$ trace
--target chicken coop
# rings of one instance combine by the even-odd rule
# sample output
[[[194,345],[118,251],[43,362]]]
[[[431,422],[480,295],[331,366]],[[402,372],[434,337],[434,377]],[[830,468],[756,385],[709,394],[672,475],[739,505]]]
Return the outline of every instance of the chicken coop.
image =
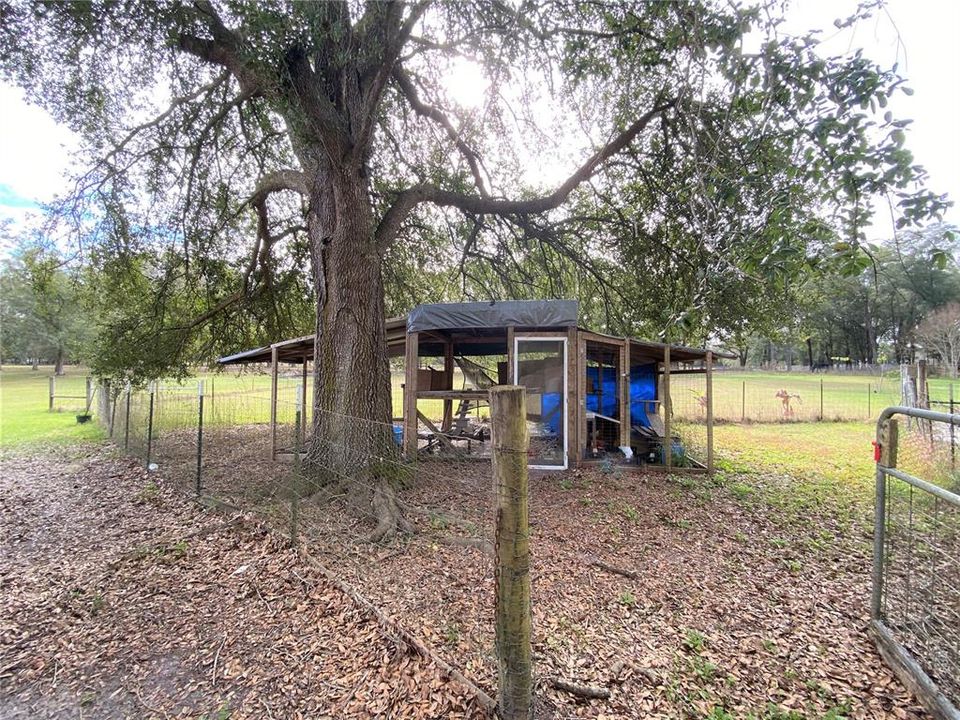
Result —
[[[669,468],[683,465],[683,471],[711,472],[713,468],[712,376],[715,351],[601,333],[579,326],[577,301],[547,300],[427,304],[416,307],[407,316],[386,320],[387,351],[395,379],[394,410],[395,437],[407,458],[426,453],[453,453],[474,458],[489,455],[489,427],[483,415],[490,386],[515,383],[526,388],[530,468],[560,470],[599,462],[638,467]],[[699,458],[682,445],[672,426],[671,376],[700,372],[706,377],[701,402],[706,433]],[[277,378],[283,364],[299,365],[306,389],[309,363],[314,359],[314,335],[283,341],[219,359],[221,365],[268,363],[271,372],[273,407],[271,422],[276,425]],[[274,441],[273,455],[282,451]]]

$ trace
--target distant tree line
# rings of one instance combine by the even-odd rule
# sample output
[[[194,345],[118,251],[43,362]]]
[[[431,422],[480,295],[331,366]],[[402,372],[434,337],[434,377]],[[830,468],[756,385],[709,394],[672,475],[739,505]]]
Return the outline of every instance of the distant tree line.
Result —
[[[815,275],[797,294],[795,304],[785,323],[730,337],[728,345],[737,352],[741,366],[805,366],[811,369],[910,362],[922,356],[942,365],[944,372],[956,376],[960,353],[960,270],[956,229],[938,224],[921,232],[911,232],[870,248],[861,271],[854,274]]]

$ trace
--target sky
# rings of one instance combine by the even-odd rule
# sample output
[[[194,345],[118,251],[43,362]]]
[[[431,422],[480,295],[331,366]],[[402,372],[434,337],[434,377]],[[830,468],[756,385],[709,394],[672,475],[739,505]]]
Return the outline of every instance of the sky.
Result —
[[[824,28],[830,53],[843,53],[862,47],[866,55],[884,67],[898,62],[898,69],[915,93],[911,96],[899,95],[890,102],[895,117],[914,119],[907,138],[907,146],[929,173],[928,188],[960,201],[960,41],[960,3],[955,0],[889,0],[884,11],[851,31],[838,32],[833,26],[833,19],[850,14],[857,4],[850,0],[800,0],[789,7],[785,31],[799,33],[809,28]],[[71,153],[80,147],[77,138],[66,128],[58,124],[41,109],[28,104],[19,88],[0,83],[0,223],[9,218],[17,229],[46,202],[67,189],[65,174],[71,167]],[[876,240],[889,235],[891,227],[888,217],[877,217],[872,232]],[[949,210],[947,220],[960,226],[960,207]],[[465,89],[483,85],[471,82],[459,84]],[[470,103],[470,93],[467,89],[462,102]]]

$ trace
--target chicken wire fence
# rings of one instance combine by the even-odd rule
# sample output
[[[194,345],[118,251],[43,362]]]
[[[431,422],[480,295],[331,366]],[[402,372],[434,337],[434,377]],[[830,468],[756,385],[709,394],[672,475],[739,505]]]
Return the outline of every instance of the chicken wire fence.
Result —
[[[814,373],[785,373],[778,376],[720,371],[713,374],[713,418],[719,422],[812,422],[874,419],[883,408],[900,403],[902,390],[898,380],[883,376],[858,376],[842,377],[824,376]],[[671,375],[671,386],[676,417],[681,421],[694,421],[705,416],[705,408],[701,403],[704,393],[702,373]],[[942,383],[931,387],[928,393],[929,403],[937,409],[949,412],[960,403],[952,383]]]
[[[522,458],[525,477],[527,442],[487,441],[484,453],[450,442],[432,442],[422,432],[414,458],[404,458],[401,423],[375,421],[312,408],[310,387],[300,376],[280,377],[276,388],[275,427],[271,424],[271,390],[257,379],[221,383],[211,391],[210,381],[181,384],[157,382],[143,388],[102,388],[99,416],[117,446],[184,491],[223,507],[241,509],[289,537],[388,615],[413,622],[450,666],[469,669],[470,680],[491,691],[505,682],[492,649],[497,634],[491,622],[491,601],[497,588],[496,524],[504,505],[527,512],[525,485],[521,496],[496,479],[496,455]],[[525,524],[506,539],[509,545],[530,541]],[[517,641],[508,632],[499,642],[507,653],[517,656]],[[520,667],[507,681],[530,672]],[[395,540],[384,545],[370,540]]]
[[[880,649],[937,717],[957,718],[960,701],[960,493],[960,476],[956,469],[954,443],[960,416],[912,408],[892,407],[882,412],[878,425],[872,615],[872,624]]]

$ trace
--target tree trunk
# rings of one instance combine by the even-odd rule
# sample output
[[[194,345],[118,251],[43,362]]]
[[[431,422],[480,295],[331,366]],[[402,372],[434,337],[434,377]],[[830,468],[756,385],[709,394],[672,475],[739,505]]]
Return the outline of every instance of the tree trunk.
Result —
[[[63,346],[58,344],[55,365],[55,375],[59,377],[64,375],[64,353]]]
[[[371,540],[386,541],[398,532],[412,529],[403,517],[395,496],[394,481],[399,478],[400,449],[393,439],[390,378],[384,326],[385,321],[381,253],[374,241],[374,221],[365,183],[361,177],[335,177],[332,173],[320,172],[308,216],[317,304],[314,380],[315,384],[313,434],[308,451],[308,464],[319,482],[335,482],[345,487],[354,509],[376,521]]]
[[[806,340],[806,343],[808,355],[808,359],[810,371],[813,372],[814,370],[813,347],[812,340],[809,336]]]

